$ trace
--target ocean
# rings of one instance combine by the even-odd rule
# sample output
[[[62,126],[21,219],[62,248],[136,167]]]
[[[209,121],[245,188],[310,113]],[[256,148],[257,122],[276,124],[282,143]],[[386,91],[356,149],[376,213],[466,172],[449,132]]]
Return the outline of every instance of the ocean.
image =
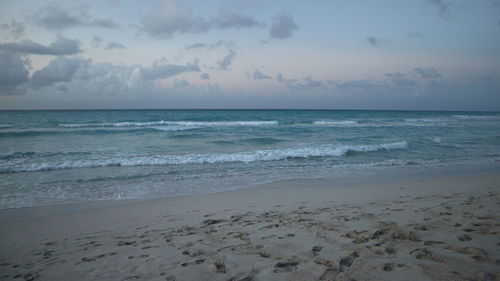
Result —
[[[155,198],[217,192],[276,180],[299,178],[339,178],[363,176],[396,167],[413,169],[421,167],[429,167],[487,163],[500,160],[500,112],[348,111],[278,110],[84,110],[78,111],[0,111],[0,209],[107,200]]]

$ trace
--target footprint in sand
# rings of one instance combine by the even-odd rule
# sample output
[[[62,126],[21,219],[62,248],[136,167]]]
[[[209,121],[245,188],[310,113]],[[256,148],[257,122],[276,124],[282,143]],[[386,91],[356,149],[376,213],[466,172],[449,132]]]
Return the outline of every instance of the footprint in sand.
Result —
[[[275,273],[279,273],[288,272],[296,270],[297,266],[300,263],[297,261],[291,260],[288,260],[284,261],[278,261],[278,262],[274,264],[275,269],[272,271]]]

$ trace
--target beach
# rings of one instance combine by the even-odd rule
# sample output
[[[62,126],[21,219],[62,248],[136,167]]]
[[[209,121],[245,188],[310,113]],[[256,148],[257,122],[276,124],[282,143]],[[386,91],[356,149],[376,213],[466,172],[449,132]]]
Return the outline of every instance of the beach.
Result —
[[[499,202],[500,168],[497,162],[483,167],[471,166],[432,168],[416,170],[406,169],[389,175],[376,175],[339,179],[324,178],[283,180],[233,191],[147,200],[121,200],[0,210],[0,271],[2,280],[251,280],[500,280]]]

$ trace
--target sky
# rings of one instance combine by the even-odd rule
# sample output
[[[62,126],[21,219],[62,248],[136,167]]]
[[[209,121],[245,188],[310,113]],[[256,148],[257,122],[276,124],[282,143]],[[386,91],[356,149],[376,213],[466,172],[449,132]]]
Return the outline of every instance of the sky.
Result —
[[[0,109],[176,109],[180,108],[333,109],[458,110],[500,110],[500,0],[326,0],[304,1],[282,0],[216,0],[212,1],[168,0],[106,0],[92,1],[0,0]]]

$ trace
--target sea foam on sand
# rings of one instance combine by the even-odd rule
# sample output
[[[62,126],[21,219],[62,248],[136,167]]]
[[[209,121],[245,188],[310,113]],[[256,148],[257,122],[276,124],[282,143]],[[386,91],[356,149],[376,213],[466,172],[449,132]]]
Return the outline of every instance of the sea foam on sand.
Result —
[[[288,180],[236,191],[114,204],[103,202],[100,206],[80,204],[50,207],[0,210],[0,279],[52,280],[324,280],[499,280],[500,251],[499,247],[500,169],[497,164],[485,170],[466,169],[451,172],[443,168],[421,173],[410,172],[397,176],[358,178],[343,181],[326,179]]]

